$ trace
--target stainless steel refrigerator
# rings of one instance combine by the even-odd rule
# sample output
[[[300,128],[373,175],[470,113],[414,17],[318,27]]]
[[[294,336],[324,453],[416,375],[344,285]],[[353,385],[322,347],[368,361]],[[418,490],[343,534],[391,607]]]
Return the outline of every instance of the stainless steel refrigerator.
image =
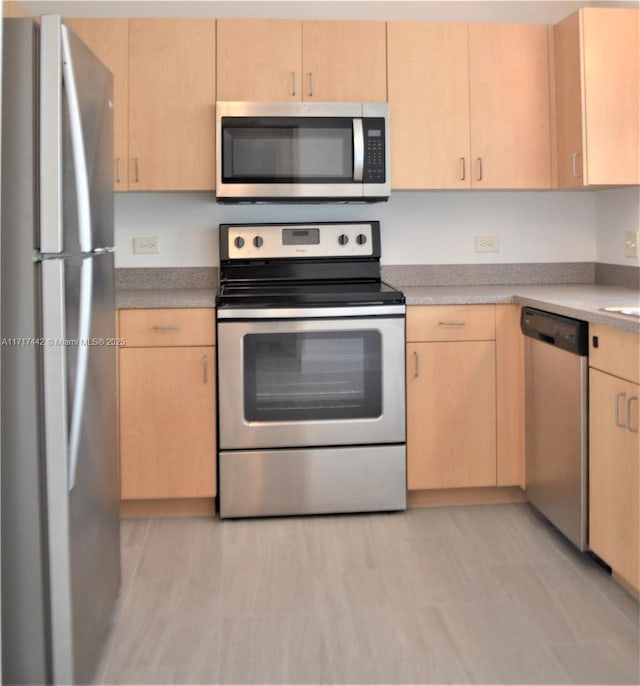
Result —
[[[111,74],[57,16],[44,16],[39,25],[28,18],[3,20],[1,179],[1,385],[2,683],[84,683],[91,682],[119,590],[120,572],[116,430],[116,368],[114,286],[112,166],[112,81]]]

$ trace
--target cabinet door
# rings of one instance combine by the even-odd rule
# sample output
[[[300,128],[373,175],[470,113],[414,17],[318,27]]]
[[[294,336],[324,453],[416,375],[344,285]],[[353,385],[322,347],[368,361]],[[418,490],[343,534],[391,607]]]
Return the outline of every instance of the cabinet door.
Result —
[[[386,59],[386,28],[384,22],[334,21],[304,21],[302,25],[303,64],[303,100],[313,100],[322,102],[355,101],[387,102]]]
[[[133,19],[129,25],[129,99],[130,163],[129,180],[130,190],[214,190],[215,183],[215,19]]]
[[[496,305],[496,403],[497,417],[496,421],[497,437],[497,486],[508,486],[517,485],[524,489],[525,468],[524,457],[524,339],[520,327],[520,306],[513,304]]]
[[[495,341],[466,341],[462,342],[413,343],[407,344],[407,461],[409,490],[496,485],[496,410]]]
[[[114,104],[113,115],[114,139],[114,190],[119,191],[128,190],[128,68],[128,48],[129,32],[127,19],[75,19],[71,18],[64,21],[113,73],[113,100]]]
[[[582,102],[581,97],[581,60],[579,15],[577,11],[553,27],[553,61],[555,105],[557,187],[564,188],[583,186]]]
[[[640,73],[639,36],[640,12],[636,9],[589,8],[582,11],[584,78],[584,119],[586,123],[585,174],[585,185],[616,184],[640,184],[640,96],[639,87]]]
[[[17,0],[16,1],[10,0],[5,0],[2,4],[2,16],[8,18],[26,18],[30,16],[22,7]]]
[[[302,22],[298,20],[218,19],[217,24],[217,101],[298,101],[302,99],[301,67],[302,63]]]
[[[388,56],[388,87],[390,110],[392,153],[392,189],[418,189],[422,188],[443,189],[470,187],[469,154],[470,150],[469,127],[468,24],[405,22],[389,22],[387,30]]]
[[[545,25],[525,24],[469,24],[469,51],[471,126],[472,185],[477,188],[499,188],[503,189],[526,188],[551,188],[550,111],[549,100],[548,49],[548,29]]]
[[[639,400],[640,386],[596,370],[590,369],[590,397],[589,419],[590,425],[589,492],[589,546],[627,582],[640,590],[639,547],[640,536],[639,519],[640,472],[639,467],[640,457],[638,431],[640,421]]]
[[[128,348],[119,350],[119,364],[121,497],[127,499],[213,497],[216,493],[215,366],[215,347],[157,348]]]

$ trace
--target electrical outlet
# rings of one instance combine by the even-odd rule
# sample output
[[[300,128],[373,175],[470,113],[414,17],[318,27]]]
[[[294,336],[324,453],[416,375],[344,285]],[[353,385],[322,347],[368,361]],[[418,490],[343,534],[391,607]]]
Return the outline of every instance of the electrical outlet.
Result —
[[[475,236],[475,252],[499,252],[499,236]]]
[[[159,252],[158,245],[158,237],[138,237],[133,239],[133,252],[136,254],[154,254]]]
[[[638,257],[638,240],[640,232],[636,231],[625,231],[625,257],[630,258],[634,258]]]

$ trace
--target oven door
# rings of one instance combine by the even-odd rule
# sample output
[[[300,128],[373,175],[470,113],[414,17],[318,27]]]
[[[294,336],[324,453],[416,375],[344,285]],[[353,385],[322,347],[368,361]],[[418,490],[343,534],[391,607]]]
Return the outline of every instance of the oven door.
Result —
[[[315,313],[306,311],[307,318],[275,320],[255,319],[240,321],[218,320],[219,436],[222,450],[404,443],[405,439],[405,314],[389,316],[314,318]]]

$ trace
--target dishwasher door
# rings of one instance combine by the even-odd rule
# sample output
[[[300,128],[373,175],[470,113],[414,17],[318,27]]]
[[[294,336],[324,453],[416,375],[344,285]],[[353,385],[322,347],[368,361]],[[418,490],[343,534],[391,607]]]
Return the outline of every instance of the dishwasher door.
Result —
[[[587,407],[588,361],[587,356],[588,332],[587,323],[523,307],[521,322],[525,340],[525,440],[526,492],[528,500],[559,530],[581,550],[586,550],[588,539],[588,414]]]

